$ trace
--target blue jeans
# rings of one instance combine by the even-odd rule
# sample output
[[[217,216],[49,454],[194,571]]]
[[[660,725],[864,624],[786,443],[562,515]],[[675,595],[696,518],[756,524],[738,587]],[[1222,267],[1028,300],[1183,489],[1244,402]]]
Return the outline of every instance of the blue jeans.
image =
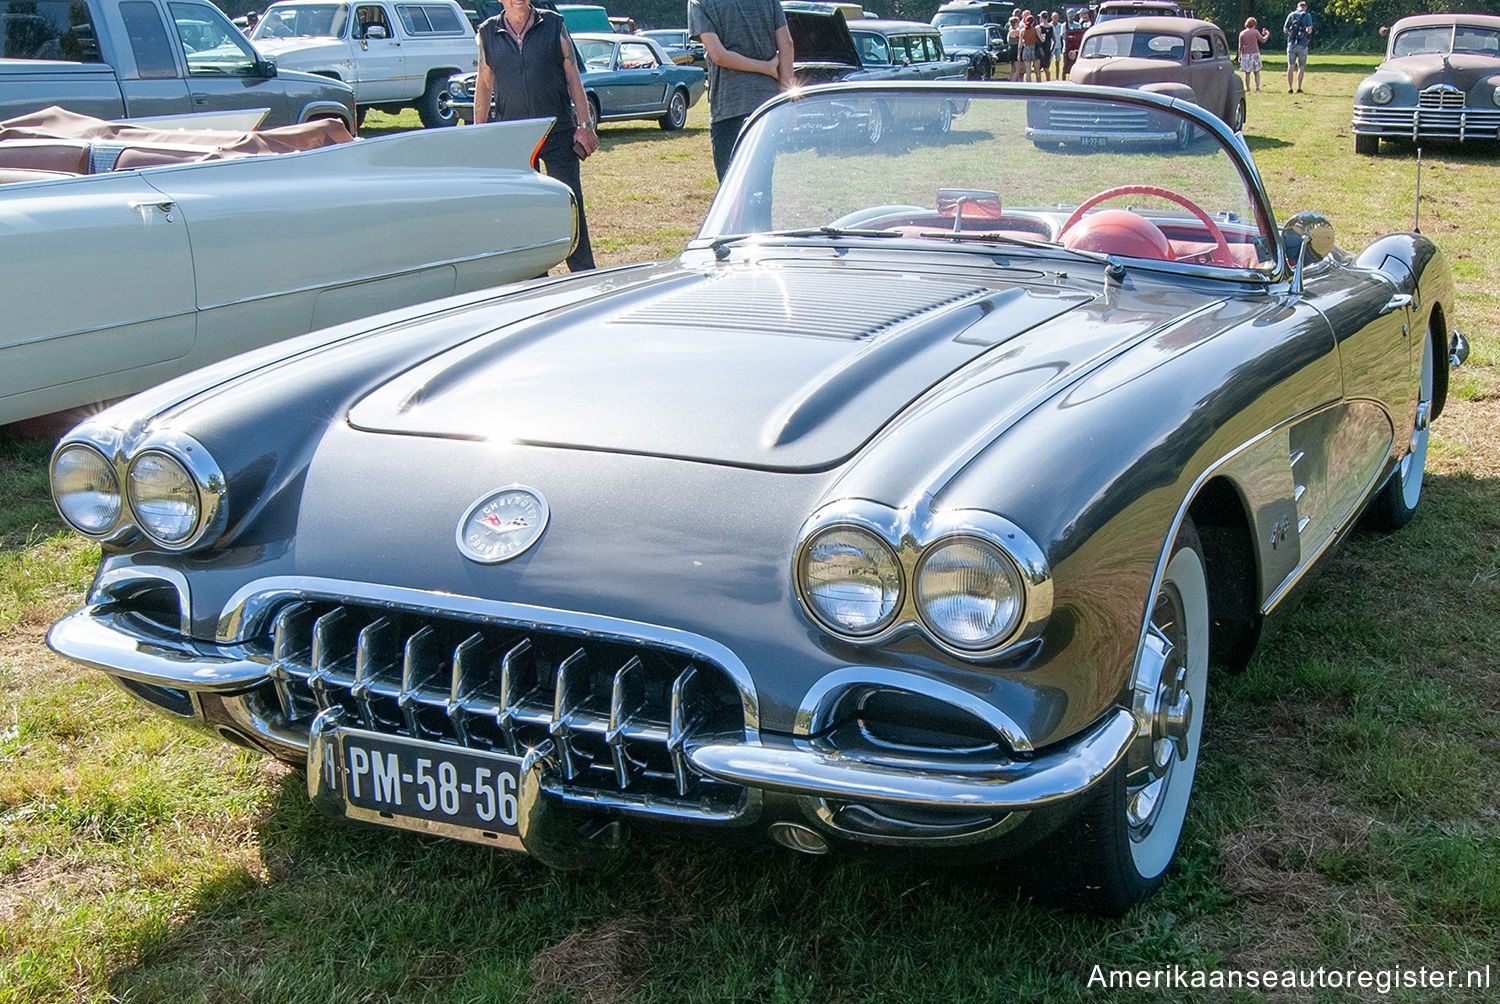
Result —
[[[717,179],[722,180],[730,161],[734,146],[746,117],[744,115],[711,121],[710,136]]]

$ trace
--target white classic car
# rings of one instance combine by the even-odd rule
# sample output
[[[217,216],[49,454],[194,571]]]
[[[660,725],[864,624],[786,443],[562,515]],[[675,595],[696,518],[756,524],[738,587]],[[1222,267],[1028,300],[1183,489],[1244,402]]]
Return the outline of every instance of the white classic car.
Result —
[[[0,424],[133,393],[181,373],[260,345],[378,312],[544,274],[570,252],[575,236],[573,202],[567,186],[538,174],[528,162],[548,120],[353,140],[338,122],[316,122],[258,133],[148,129],[54,111],[0,123],[0,299]]]

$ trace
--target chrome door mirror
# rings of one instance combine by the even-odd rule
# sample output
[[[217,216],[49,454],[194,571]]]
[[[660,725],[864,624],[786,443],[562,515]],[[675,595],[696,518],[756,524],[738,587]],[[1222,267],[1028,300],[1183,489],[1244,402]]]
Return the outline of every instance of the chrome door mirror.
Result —
[[[1282,231],[1283,243],[1288,259],[1312,264],[1325,258],[1335,247],[1335,232],[1332,222],[1324,215],[1314,212],[1301,212],[1286,221]]]

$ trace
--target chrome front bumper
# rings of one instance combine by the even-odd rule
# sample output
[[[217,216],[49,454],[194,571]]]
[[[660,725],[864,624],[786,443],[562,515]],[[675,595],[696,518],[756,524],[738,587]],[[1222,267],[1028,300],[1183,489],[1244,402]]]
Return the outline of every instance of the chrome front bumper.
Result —
[[[764,808],[771,797],[796,807],[797,819],[827,818],[829,804],[848,803],[890,807],[896,820],[904,809],[947,810],[999,819],[1064,802],[1085,792],[1118,765],[1138,731],[1132,712],[1116,707],[1074,738],[1038,752],[984,762],[917,753],[890,756],[824,749],[799,739],[748,732],[746,742],[690,742],[684,750],[693,769],[717,781],[745,787],[748,796],[736,813],[688,813],[650,801],[581,790],[571,783],[546,742],[526,752],[522,784],[529,823],[523,827],[519,847],[555,864],[568,864],[572,837],[593,822],[623,817],[742,827],[775,822]],[[307,765],[310,796],[321,809],[336,815],[367,818],[347,805],[330,770],[330,739],[340,724],[338,714],[319,714],[310,731],[304,722],[290,727],[275,714],[271,665],[245,645],[198,641],[110,602],[97,602],[66,615],[49,631],[48,644],[59,654],[104,672],[135,697],[180,720],[200,724],[229,740]],[[429,824],[382,818],[369,820],[482,842],[497,842],[473,831],[445,832]],[[829,824],[826,832],[857,842],[892,843],[892,838],[876,839]]]

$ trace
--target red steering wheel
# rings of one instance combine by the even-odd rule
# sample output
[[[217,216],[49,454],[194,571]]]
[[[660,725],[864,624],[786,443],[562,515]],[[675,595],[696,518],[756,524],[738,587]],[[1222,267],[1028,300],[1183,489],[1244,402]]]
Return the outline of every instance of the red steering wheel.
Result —
[[[1227,266],[1235,264],[1226,239],[1221,229],[1203,209],[1187,198],[1164,188],[1142,185],[1124,185],[1102,191],[1088,198],[1074,210],[1060,230],[1060,235],[1064,234],[1082,219],[1085,213],[1104,201],[1124,195],[1142,195],[1158,197],[1177,204],[1191,213],[1202,223],[1214,239],[1215,247],[1209,257],[1210,262]]]

